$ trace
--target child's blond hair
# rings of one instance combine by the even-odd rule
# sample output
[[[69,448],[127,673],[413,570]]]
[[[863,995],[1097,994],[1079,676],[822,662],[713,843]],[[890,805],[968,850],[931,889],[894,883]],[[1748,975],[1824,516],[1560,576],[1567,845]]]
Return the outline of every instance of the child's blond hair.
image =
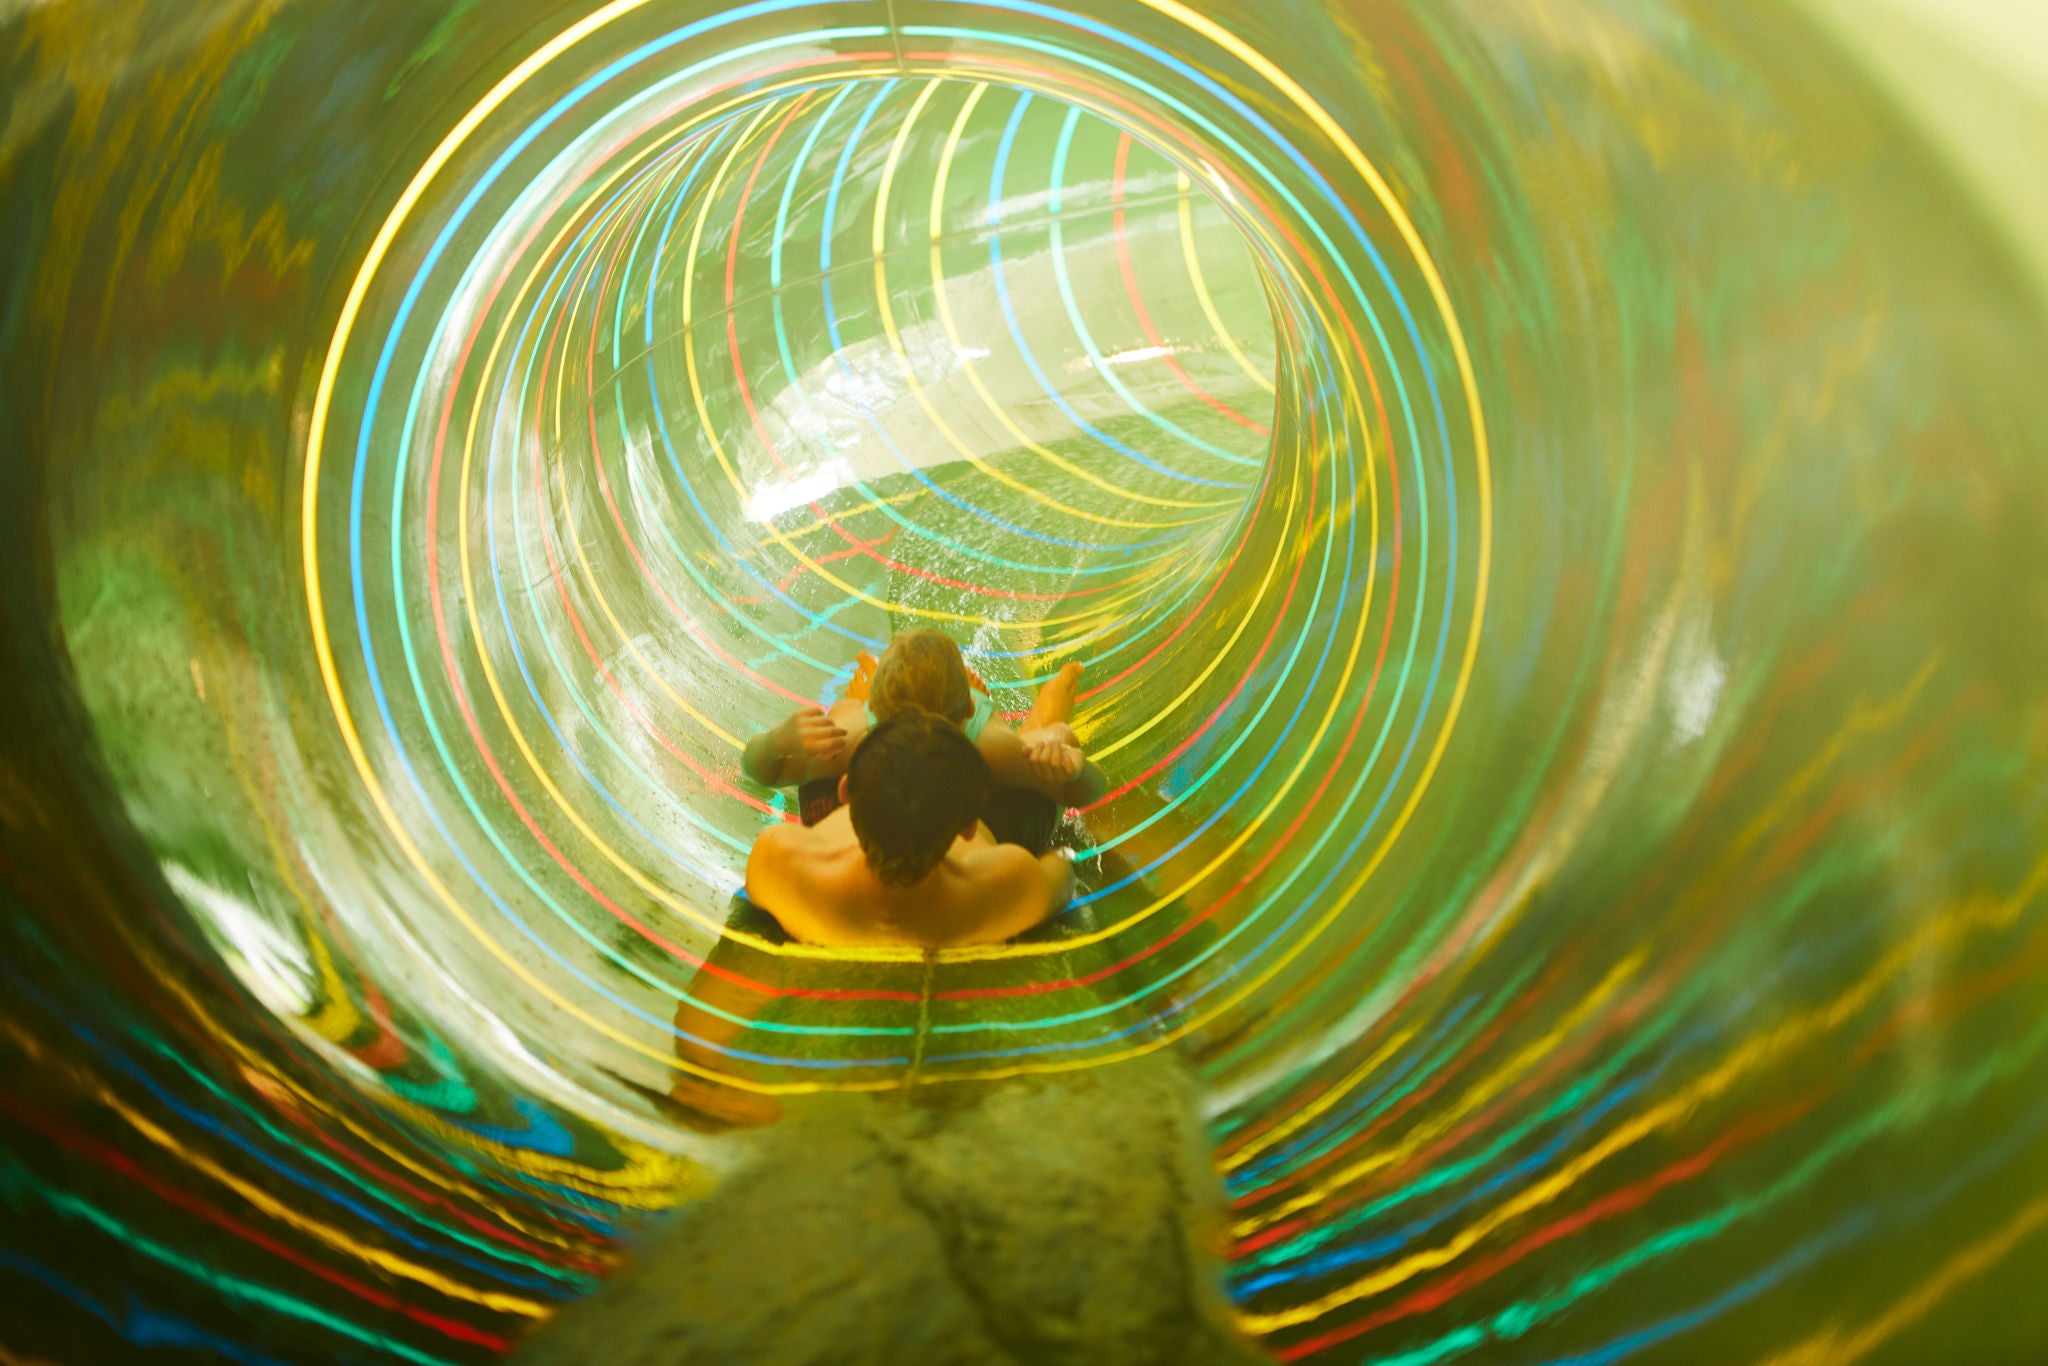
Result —
[[[925,628],[897,634],[878,662],[869,690],[868,706],[878,724],[907,708],[915,707],[957,724],[964,724],[975,712],[969,677],[957,642],[942,632]]]

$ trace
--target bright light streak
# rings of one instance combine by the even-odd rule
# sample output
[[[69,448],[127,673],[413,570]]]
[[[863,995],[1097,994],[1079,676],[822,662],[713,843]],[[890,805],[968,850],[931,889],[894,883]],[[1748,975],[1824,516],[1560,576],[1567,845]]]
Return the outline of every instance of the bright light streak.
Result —
[[[746,515],[750,521],[765,523],[783,513],[815,501],[851,483],[855,477],[851,467],[845,460],[833,460],[810,473],[784,482],[774,482],[757,485],[747,501]]]

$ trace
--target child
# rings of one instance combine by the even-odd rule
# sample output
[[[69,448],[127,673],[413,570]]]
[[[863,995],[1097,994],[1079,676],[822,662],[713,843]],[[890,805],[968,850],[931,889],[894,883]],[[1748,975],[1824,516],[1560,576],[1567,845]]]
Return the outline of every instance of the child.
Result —
[[[801,710],[748,743],[741,765],[748,776],[767,786],[798,785],[801,823],[812,826],[838,806],[838,781],[854,749],[870,728],[913,706],[957,724],[986,760],[998,786],[984,817],[998,840],[1042,853],[1049,847],[1061,810],[1098,801],[1108,786],[1099,768],[1085,757],[1069,724],[1082,667],[1070,662],[1043,686],[1021,729],[990,724],[994,706],[985,685],[967,669],[956,643],[942,632],[920,629],[896,635],[878,662],[862,652],[846,694],[831,707]]]

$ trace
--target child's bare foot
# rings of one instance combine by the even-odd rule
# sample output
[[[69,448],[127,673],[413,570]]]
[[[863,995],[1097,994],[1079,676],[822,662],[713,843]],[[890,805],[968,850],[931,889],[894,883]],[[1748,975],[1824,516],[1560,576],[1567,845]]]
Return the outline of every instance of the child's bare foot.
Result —
[[[868,699],[873,678],[877,665],[877,658],[863,649],[857,653],[854,671],[844,694],[847,699],[864,702]]]
[[[1041,686],[1033,707],[1022,728],[1027,732],[1057,723],[1067,723],[1071,720],[1084,667],[1078,662],[1069,662],[1061,667],[1056,674]]]

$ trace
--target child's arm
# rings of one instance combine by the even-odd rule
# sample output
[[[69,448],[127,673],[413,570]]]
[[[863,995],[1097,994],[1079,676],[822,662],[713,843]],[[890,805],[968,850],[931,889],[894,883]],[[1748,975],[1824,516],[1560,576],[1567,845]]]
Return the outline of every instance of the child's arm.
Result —
[[[809,709],[792,714],[781,723],[749,741],[742,755],[742,769],[753,781],[772,787],[795,785],[813,778],[829,776],[843,768],[850,749],[847,732],[823,709]]]
[[[1024,764],[1033,775],[1033,781],[1018,783],[1039,791],[1066,807],[1086,807],[1101,801],[1109,786],[1099,767],[1086,757],[1070,724],[1084,667],[1078,662],[1067,662],[1043,683],[1017,737]]]

